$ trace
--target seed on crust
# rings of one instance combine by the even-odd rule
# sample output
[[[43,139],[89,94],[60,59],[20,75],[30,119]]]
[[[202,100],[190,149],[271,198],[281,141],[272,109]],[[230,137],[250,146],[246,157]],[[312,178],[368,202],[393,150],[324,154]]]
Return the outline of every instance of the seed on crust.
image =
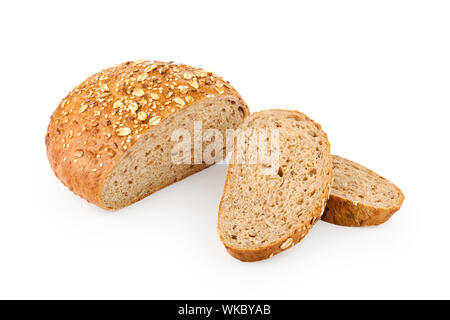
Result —
[[[134,112],[138,110],[139,107],[137,103],[135,102],[131,102],[128,106],[129,109]]]
[[[79,158],[83,157],[84,153],[84,151],[80,149],[79,149],[75,151],[74,154],[75,158]]]
[[[149,66],[144,69],[144,72],[148,73],[152,71],[157,68],[157,66],[153,64],[154,65]]]
[[[137,116],[140,121],[145,121],[147,118],[147,113],[143,111],[139,111]]]
[[[280,247],[280,249],[284,250],[292,246],[294,241],[293,240],[292,238],[288,238]]]
[[[148,78],[148,74],[146,73],[142,73],[144,74],[139,75],[136,80],[140,82],[144,81]]]
[[[188,87],[186,86],[179,86],[178,88],[182,94],[186,94],[188,91]]]
[[[201,70],[197,70],[194,72],[195,76],[196,76],[200,78],[206,77],[207,75],[207,73]]]
[[[195,100],[190,96],[186,96],[185,99],[187,103],[191,103]]]
[[[126,136],[130,134],[131,133],[131,129],[127,127],[121,127],[123,128],[119,128],[116,130],[116,134],[119,136]]]
[[[150,93],[150,97],[154,100],[158,100],[159,99],[159,95],[155,93]]]
[[[114,102],[113,107],[113,108],[118,109],[116,108],[121,108],[123,105],[122,101],[118,100]]]
[[[198,89],[199,87],[199,85],[197,81],[192,81],[189,83],[193,88]]]
[[[88,105],[86,104],[82,105],[82,106],[79,111],[81,113],[82,113],[87,109]]]
[[[183,76],[186,80],[190,80],[192,77],[192,73],[187,72],[183,74]]]
[[[162,119],[158,116],[156,116],[152,117],[149,121],[149,125],[154,126],[158,124],[161,120]]]
[[[139,89],[136,89],[133,91],[133,95],[139,97],[143,96],[145,93],[143,89],[137,88]]]
[[[223,93],[224,91],[223,84],[219,81],[217,81],[216,84],[216,91],[220,92],[218,93]]]
[[[185,104],[185,102],[183,101],[184,100],[178,97],[176,97],[172,100],[179,105],[180,106],[186,105]]]

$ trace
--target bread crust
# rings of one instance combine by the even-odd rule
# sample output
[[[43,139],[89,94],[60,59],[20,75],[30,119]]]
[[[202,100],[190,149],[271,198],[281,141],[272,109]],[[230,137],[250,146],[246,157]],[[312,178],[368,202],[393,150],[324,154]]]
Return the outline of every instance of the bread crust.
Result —
[[[73,89],[61,102],[50,119],[45,140],[49,162],[57,178],[70,190],[89,202],[106,209],[102,202],[101,193],[108,176],[118,162],[143,134],[160,124],[174,113],[187,108],[207,98],[218,96],[228,96],[237,97],[246,108],[245,113],[249,113],[248,108],[237,91],[227,82],[213,73],[185,65],[164,62],[139,60],[126,62],[104,70],[91,76]]]
[[[400,196],[400,200],[397,205],[390,207],[376,207],[368,205],[360,201],[356,202],[352,200],[333,193],[333,188],[327,204],[322,220],[331,223],[338,225],[351,227],[374,226],[382,224],[389,220],[395,212],[397,212],[401,207],[405,197],[400,189],[388,180],[369,169],[359,164],[349,160],[338,156],[332,156],[362,168],[363,168],[381,180],[383,180],[393,186]]]
[[[324,215],[322,216],[322,220],[331,223],[342,226],[354,227],[369,226],[374,226],[382,224],[389,220],[395,212],[396,212],[401,208],[401,204],[391,208],[377,208],[365,205],[359,202],[355,204],[351,200],[340,197],[336,195],[331,195],[326,207]]]
[[[303,225],[298,228],[278,241],[268,245],[257,248],[239,248],[228,245],[225,241],[219,229],[219,224],[220,218],[223,213],[223,204],[225,192],[223,193],[219,207],[217,230],[220,239],[229,254],[235,258],[243,262],[254,262],[264,260],[272,257],[299,243],[302,240],[321,217],[324,212],[326,204],[330,196],[332,179],[332,159],[330,149],[331,149],[327,134],[323,131],[321,125],[315,122],[301,112],[290,110],[285,110],[275,109],[272,111],[287,111],[297,113],[311,120],[323,133],[326,141],[326,145],[329,156],[329,168],[328,172],[330,172],[324,191],[320,198],[320,204],[313,207],[309,213],[310,223],[306,225]],[[230,173],[234,165],[230,163],[227,173],[224,190],[229,186]],[[289,239],[292,239],[292,244],[288,246],[283,246],[287,241],[291,242]],[[236,150],[236,142],[233,151],[234,153]]]

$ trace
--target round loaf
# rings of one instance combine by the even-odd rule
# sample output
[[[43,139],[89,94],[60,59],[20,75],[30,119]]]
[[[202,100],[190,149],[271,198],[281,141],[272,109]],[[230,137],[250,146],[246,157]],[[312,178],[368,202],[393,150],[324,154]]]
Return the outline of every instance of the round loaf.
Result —
[[[203,121],[203,129],[215,128],[223,132],[228,128],[236,128],[249,113],[248,108],[236,90],[230,84],[211,72],[181,64],[141,60],[133,62],[127,62],[104,70],[90,77],[72,90],[61,102],[51,117],[45,140],[49,162],[57,178],[73,192],[92,203],[106,209],[117,209],[130,204],[172,183],[180,180],[210,165],[205,163],[177,166],[170,162],[171,130],[181,127],[192,131],[194,121]]]

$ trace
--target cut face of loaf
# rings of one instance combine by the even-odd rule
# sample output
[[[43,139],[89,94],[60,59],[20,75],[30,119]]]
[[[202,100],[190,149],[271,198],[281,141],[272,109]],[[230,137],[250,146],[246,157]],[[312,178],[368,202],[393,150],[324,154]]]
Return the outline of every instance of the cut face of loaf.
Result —
[[[195,136],[193,132],[194,122],[201,121],[202,135],[206,129],[217,129],[224,138],[226,129],[233,129],[240,125],[249,113],[248,108],[236,90],[220,77],[210,72],[181,64],[142,60],[133,62],[127,62],[104,70],[90,77],[71,91],[62,101],[51,117],[45,140],[49,162],[56,176],[74,193],[99,206],[108,209],[118,209],[130,204],[172,183],[180,180],[211,165],[212,162],[192,161],[188,164],[175,164],[171,152],[180,141],[171,141],[173,131],[184,130],[190,134],[190,149],[194,144]],[[211,142],[203,139],[203,148]]]
[[[322,219],[328,222],[345,226],[363,226],[378,225],[387,221],[395,212],[399,210],[404,200],[404,196],[400,189],[384,178],[372,171],[356,163],[338,156],[333,155],[333,163],[334,181],[332,185],[332,192]]]
[[[213,128],[219,130],[224,138],[226,137],[226,129],[236,128],[243,120],[246,115],[245,107],[234,97],[207,98],[188,108],[174,114],[159,125],[144,134],[123,156],[108,176],[102,191],[102,200],[105,207],[110,208],[120,208],[137,201],[150,194],[164,187],[206,168],[211,166],[203,160],[201,164],[194,164],[194,138],[194,124],[197,120],[202,122],[203,130]],[[180,141],[171,141],[171,136],[174,131],[181,128],[186,129],[191,137],[191,157],[190,164],[176,164],[171,161],[171,152]],[[224,160],[226,149],[226,142],[224,140],[222,152]],[[202,150],[211,142],[204,140]]]
[[[278,167],[270,168],[271,164],[267,164],[263,157],[258,156],[255,164],[238,162],[238,138],[236,140],[218,215],[218,233],[228,252],[234,257],[243,261],[255,261],[268,258],[293,246],[305,236],[320,217],[323,212],[331,190],[332,166],[329,143],[326,135],[317,124],[304,115],[295,111],[269,110],[253,114],[245,120],[241,127],[244,132],[249,129],[257,131],[261,129],[279,130],[279,149],[273,146],[274,140],[270,141],[268,150],[279,151]],[[243,140],[244,157],[248,160],[254,152],[252,145],[252,133]],[[271,174],[265,174],[267,169],[274,169]]]

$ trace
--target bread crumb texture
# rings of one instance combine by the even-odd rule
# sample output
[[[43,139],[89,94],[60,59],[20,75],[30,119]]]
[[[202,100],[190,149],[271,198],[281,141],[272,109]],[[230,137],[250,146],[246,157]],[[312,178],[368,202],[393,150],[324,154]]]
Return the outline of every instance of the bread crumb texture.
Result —
[[[399,210],[404,200],[404,196],[401,190],[391,182],[363,166],[359,164],[336,155],[333,155],[333,165],[334,181],[332,185],[332,190],[323,219],[325,221],[336,224],[346,226],[363,226],[378,225],[387,221],[395,212]]]
[[[328,138],[319,125],[303,114],[295,111],[269,110],[253,114],[244,121],[242,129],[279,129],[279,169],[275,175],[262,175],[264,163],[258,160],[256,164],[232,164],[229,168],[223,196],[219,209],[218,232],[221,240],[230,254],[237,259],[244,261],[255,261],[268,258],[289,248],[301,241],[318,220],[323,212],[331,190],[332,162]],[[232,157],[236,157],[236,146]],[[247,141],[246,148],[250,145]]]
[[[107,205],[102,197],[102,190],[109,175],[124,156],[136,153],[138,151],[129,152],[141,138],[165,122],[181,116],[192,106],[196,107],[200,118],[191,113],[191,121],[203,120],[212,116],[217,120],[210,122],[211,126],[217,125],[219,130],[237,127],[249,113],[248,108],[238,93],[230,84],[211,72],[181,64],[141,60],[117,65],[93,75],[77,86],[63,99],[51,117],[45,140],[49,162],[56,176],[74,193],[99,206],[109,209],[117,209],[138,200],[164,186],[202,169],[198,166],[189,172],[178,172],[176,177],[170,176],[166,182],[144,190],[133,190],[131,196],[122,197],[128,191],[124,190],[122,195],[109,195],[118,198]],[[163,154],[160,162],[169,161],[168,154]],[[210,113],[203,112],[199,107],[210,108]],[[151,166],[145,170],[158,171],[158,167]],[[148,154],[154,161],[156,156]],[[153,135],[152,140],[161,138]]]

